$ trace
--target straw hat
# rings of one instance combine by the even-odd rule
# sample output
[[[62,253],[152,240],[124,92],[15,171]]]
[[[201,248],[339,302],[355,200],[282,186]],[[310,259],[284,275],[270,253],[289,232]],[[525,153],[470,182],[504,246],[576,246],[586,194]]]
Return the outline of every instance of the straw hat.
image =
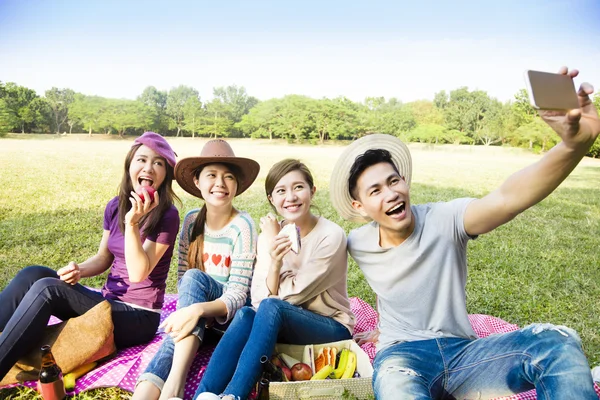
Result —
[[[337,210],[341,217],[352,222],[368,222],[372,219],[363,216],[352,207],[352,198],[349,192],[349,186],[348,182],[351,168],[357,157],[362,154],[371,149],[383,149],[389,151],[394,162],[399,172],[404,178],[407,184],[410,185],[412,170],[412,164],[410,152],[407,147],[401,140],[394,136],[386,134],[371,134],[355,141],[348,146],[339,157],[333,169],[330,181],[330,198],[333,206]]]
[[[230,145],[225,140],[219,139],[207,141],[198,157],[189,157],[179,160],[175,167],[175,178],[180,186],[187,192],[199,198],[203,198],[201,192],[194,183],[194,172],[200,167],[208,164],[219,163],[234,165],[238,167],[242,175],[237,177],[238,183],[236,196],[242,193],[250,187],[258,175],[260,168],[259,164],[254,160],[240,157],[236,157]]]

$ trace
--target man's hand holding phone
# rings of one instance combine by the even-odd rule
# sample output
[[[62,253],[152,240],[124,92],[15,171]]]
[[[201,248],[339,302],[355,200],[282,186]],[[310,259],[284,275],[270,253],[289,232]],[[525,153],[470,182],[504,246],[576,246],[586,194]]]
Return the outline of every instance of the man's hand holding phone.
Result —
[[[600,133],[600,120],[597,111],[590,98],[594,90],[590,83],[583,83],[576,93],[574,89],[573,80],[579,73],[576,69],[569,71],[567,67],[562,67],[557,75],[535,71],[527,71],[526,75],[531,102],[534,107],[540,110],[539,113],[542,118],[561,138],[566,146],[574,150],[589,149]]]

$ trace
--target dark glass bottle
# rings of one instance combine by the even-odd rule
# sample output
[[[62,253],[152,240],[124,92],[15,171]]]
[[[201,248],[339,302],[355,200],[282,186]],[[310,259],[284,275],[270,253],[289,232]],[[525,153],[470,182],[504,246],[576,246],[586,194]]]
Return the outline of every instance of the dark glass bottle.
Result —
[[[265,378],[271,382],[288,382],[287,378],[283,372],[282,369],[276,366],[269,360],[268,356],[263,355],[260,360],[261,366],[262,364],[263,376]]]
[[[56,363],[51,351],[50,346],[46,345],[41,348],[42,357],[41,366],[38,384],[38,388],[44,400],[63,400],[66,396],[63,380],[63,375],[61,370],[57,363]]]
[[[257,400],[269,400],[269,384],[270,384],[269,380],[263,378],[258,382]]]

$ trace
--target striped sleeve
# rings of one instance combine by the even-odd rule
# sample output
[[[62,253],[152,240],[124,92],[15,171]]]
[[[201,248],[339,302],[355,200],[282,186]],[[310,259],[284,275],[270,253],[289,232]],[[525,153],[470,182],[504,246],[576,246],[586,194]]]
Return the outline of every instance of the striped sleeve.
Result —
[[[248,213],[241,213],[231,230],[232,234],[233,244],[230,273],[228,280],[225,284],[223,293],[220,298],[225,304],[227,308],[227,316],[216,317],[217,322],[223,324],[230,320],[234,316],[236,311],[245,305],[248,297],[251,283],[254,264],[256,256],[257,234],[256,228],[254,222]]]
[[[194,209],[196,210],[192,210],[186,214],[180,234],[179,241],[178,264],[178,281],[182,279],[183,274],[187,271],[189,267],[188,262],[188,253],[190,244],[190,240],[194,223],[199,213],[199,209]]]

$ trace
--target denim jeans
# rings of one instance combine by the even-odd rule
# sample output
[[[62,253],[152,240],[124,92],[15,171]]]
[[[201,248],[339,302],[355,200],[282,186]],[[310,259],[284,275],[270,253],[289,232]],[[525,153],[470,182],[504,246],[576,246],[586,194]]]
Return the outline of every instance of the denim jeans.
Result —
[[[513,395],[536,388],[538,400],[571,399],[599,399],[594,390],[589,365],[582,351],[579,337],[575,331],[565,327],[548,324],[535,324],[514,332],[492,335],[486,338],[473,340],[457,338],[443,338],[394,344],[377,353],[374,365],[373,385],[376,399],[482,399]]]
[[[190,269],[185,272],[178,285],[178,298],[177,309],[183,308],[195,303],[209,302],[220,298],[223,292],[223,285],[215,280],[206,273],[197,269]],[[162,390],[164,383],[167,379],[171,368],[174,354],[175,344],[170,335],[166,335],[159,349],[147,367],[144,373],[138,378],[138,382],[146,380],[152,383]],[[191,333],[196,336],[202,341],[205,332],[206,318],[200,318],[197,325]]]
[[[213,354],[195,396],[203,392],[232,395],[236,398],[246,399],[260,376],[261,372],[260,358],[265,355],[271,358],[276,342],[302,345],[324,343],[348,339],[352,337],[349,331],[345,326],[331,318],[320,315],[276,298],[267,298],[261,302],[257,311],[250,307],[244,307],[238,311],[229,328],[219,343]]]
[[[52,315],[64,320],[80,316],[105,299],[100,293],[86,288],[80,284],[72,285],[61,281],[55,271],[49,268],[40,266],[30,266],[21,270],[0,294],[0,363],[0,379],[2,379],[19,358],[28,353],[48,322]],[[159,324],[160,313],[139,309],[117,301],[108,300],[111,305],[115,343],[118,348],[128,347],[150,341],[153,337]]]

